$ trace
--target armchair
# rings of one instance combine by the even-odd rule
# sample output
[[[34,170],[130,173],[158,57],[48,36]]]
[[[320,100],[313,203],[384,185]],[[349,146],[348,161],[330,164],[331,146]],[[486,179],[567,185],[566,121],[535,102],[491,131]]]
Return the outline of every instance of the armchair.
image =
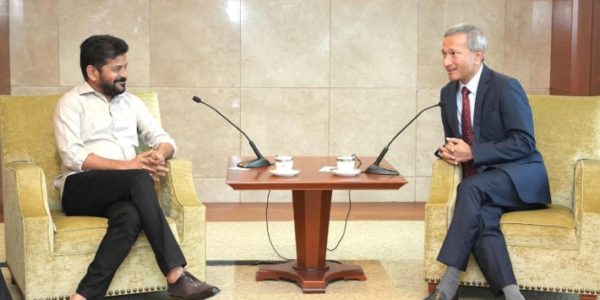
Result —
[[[575,97],[531,95],[529,99],[533,114],[537,147],[544,157],[549,177],[553,204],[542,210],[506,213],[501,217],[501,228],[505,236],[517,281],[521,289],[528,290],[580,294],[580,299],[595,299],[600,293],[600,97]],[[460,167],[450,165],[438,159],[433,165],[430,199],[426,205],[425,242],[425,279],[429,285],[430,293],[435,288],[445,270],[445,266],[436,260],[453,215],[456,198],[456,188],[462,177]],[[461,278],[461,285],[486,287],[487,283],[472,255],[467,270]]]
[[[68,299],[75,291],[93,258],[108,225],[107,219],[95,217],[68,217],[60,214],[61,204],[58,193],[53,185],[53,179],[59,174],[61,161],[57,151],[52,125],[52,119],[55,106],[60,96],[0,96],[0,134],[2,145],[2,178],[4,202],[6,261],[13,278],[25,300],[50,299]],[[168,222],[189,264],[186,268],[202,280],[205,280],[205,206],[198,200],[194,187],[190,162],[177,159],[169,159],[166,166],[171,171],[155,187]],[[143,231],[112,281],[107,296],[141,293],[166,290],[166,281],[155,261],[153,252]],[[160,123],[157,93],[137,94],[143,101]]]

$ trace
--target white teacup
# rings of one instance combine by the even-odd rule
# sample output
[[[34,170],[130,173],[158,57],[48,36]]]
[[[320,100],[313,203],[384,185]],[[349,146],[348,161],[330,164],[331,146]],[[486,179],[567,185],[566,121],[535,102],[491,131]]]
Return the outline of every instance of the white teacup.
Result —
[[[294,164],[292,156],[277,156],[276,158],[275,156],[275,161],[276,169],[282,171],[288,171],[293,169],[293,164]]]
[[[356,160],[354,156],[340,156],[338,157],[337,158],[337,169],[341,171],[351,171],[355,169],[355,162]]]

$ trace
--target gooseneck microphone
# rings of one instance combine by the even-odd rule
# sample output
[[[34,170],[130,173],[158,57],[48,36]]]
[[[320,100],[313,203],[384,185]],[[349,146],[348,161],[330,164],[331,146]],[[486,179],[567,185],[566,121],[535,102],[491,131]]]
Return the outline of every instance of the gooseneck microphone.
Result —
[[[438,103],[432,106],[426,108],[422,110],[406,125],[397,133],[389,143],[382,151],[377,158],[375,162],[364,171],[365,173],[385,175],[399,175],[399,172],[379,166],[379,165],[383,159],[389,148],[396,138],[414,121],[425,111],[435,107],[445,107],[446,102],[442,100]]]
[[[192,98],[195,102],[203,104],[214,110],[216,112],[245,136],[245,137],[249,142],[250,146],[256,155],[257,159],[245,161],[238,163],[238,167],[247,168],[254,168],[268,166],[272,164],[268,160],[264,158],[252,140],[237,126],[215,108],[203,101],[197,96],[193,96]]]

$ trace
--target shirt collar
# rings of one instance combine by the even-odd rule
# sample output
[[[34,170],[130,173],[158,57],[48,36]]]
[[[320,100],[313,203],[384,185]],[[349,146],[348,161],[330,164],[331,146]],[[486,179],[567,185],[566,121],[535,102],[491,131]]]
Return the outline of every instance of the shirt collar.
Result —
[[[108,103],[106,97],[102,94],[96,91],[91,87],[87,81],[82,82],[77,88],[78,93],[79,95],[83,95],[91,93],[95,95],[95,96]],[[116,102],[126,93],[123,93],[113,97],[111,102]]]
[[[469,91],[474,94],[476,94],[478,85],[479,83],[483,68],[483,64],[481,64],[480,68],[473,78],[469,81],[466,85],[459,81],[460,84],[459,89],[459,93],[462,89],[462,88],[466,86]]]
[[[96,93],[96,92],[85,80],[84,82],[80,84],[77,88],[78,93],[79,95],[83,95],[89,93]]]

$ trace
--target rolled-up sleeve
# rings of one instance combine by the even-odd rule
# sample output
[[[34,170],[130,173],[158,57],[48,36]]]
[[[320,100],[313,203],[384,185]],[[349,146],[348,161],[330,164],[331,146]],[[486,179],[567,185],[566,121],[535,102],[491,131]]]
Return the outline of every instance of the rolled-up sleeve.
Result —
[[[152,149],[156,150],[161,143],[167,143],[172,145],[173,149],[173,157],[177,152],[177,147],[174,140],[170,136],[161,126],[152,115],[148,109],[143,103],[142,101],[138,99],[138,112],[137,125],[140,141]]]
[[[79,172],[83,171],[82,167],[84,162],[90,154],[85,147],[81,137],[81,107],[73,97],[65,95],[59,101],[54,113],[53,124],[58,150],[64,166],[74,171]]]

